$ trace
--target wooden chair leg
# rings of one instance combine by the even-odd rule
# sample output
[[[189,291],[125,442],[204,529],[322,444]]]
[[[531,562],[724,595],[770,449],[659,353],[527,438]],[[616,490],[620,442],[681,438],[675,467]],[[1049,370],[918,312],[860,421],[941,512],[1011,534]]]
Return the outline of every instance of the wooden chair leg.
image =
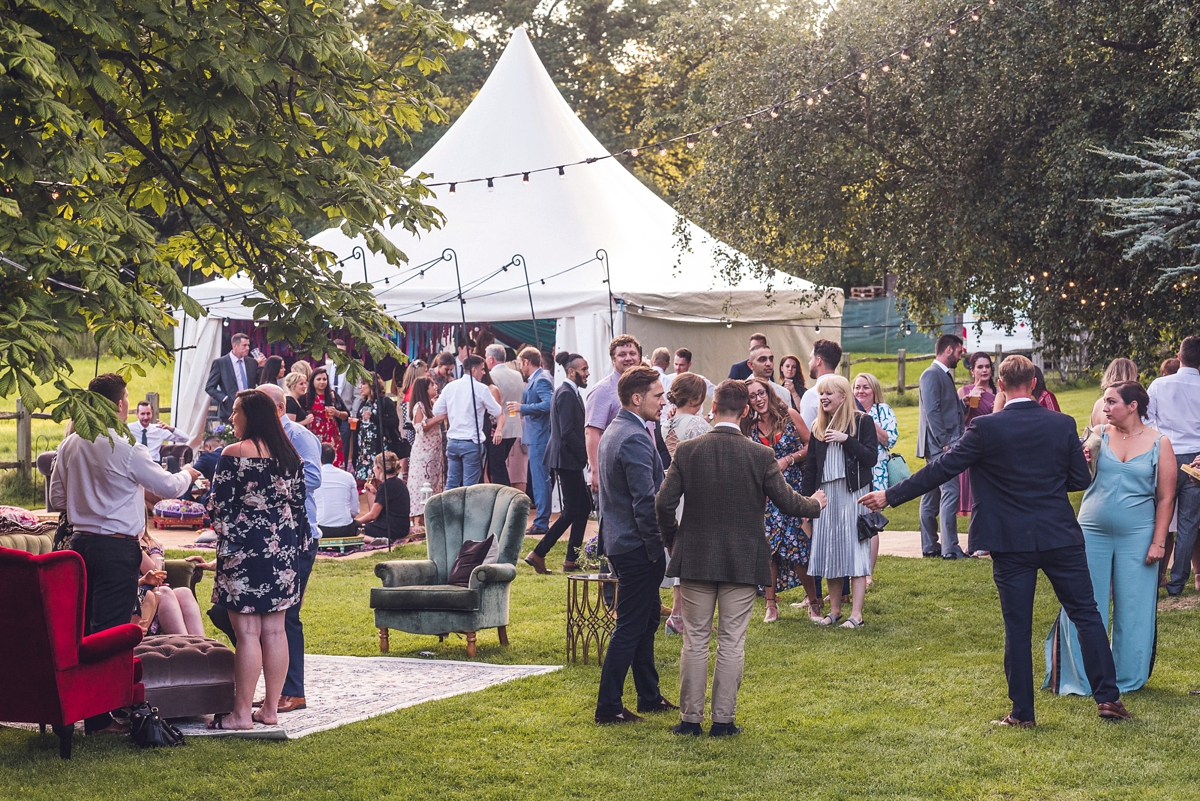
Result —
[[[74,724],[69,724],[64,726],[54,725],[52,726],[54,733],[59,737],[59,743],[60,757],[65,760],[69,760],[71,757],[74,728]]]
[[[467,654],[468,658],[475,658],[477,650],[476,647],[476,631],[466,631],[467,645]]]
[[[509,644],[506,626],[498,626],[498,632],[499,640],[501,645],[507,647]]]
[[[389,630],[385,627],[379,627],[379,645],[381,653],[388,653],[389,649]]]

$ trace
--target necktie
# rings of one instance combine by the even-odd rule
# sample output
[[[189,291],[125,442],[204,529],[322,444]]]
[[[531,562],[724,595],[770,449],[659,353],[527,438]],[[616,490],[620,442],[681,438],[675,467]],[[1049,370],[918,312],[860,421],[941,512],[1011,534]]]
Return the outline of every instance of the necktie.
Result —
[[[247,380],[244,363],[240,358],[235,363],[239,385],[239,391],[247,389]]]
[[[141,444],[148,446],[148,440],[147,435],[148,429],[143,426],[141,437]]]

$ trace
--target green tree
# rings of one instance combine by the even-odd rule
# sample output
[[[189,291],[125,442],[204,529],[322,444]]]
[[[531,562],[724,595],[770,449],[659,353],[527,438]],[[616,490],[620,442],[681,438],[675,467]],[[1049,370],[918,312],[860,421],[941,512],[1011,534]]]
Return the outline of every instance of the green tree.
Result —
[[[1093,356],[1131,355],[1145,362],[1174,341],[1173,321],[1197,317],[1196,296],[1160,283],[1154,259],[1125,260],[1106,230],[1104,210],[1090,199],[1117,195],[1121,184],[1115,166],[1094,152],[1095,147],[1123,151],[1162,130],[1178,127],[1183,113],[1200,107],[1200,81],[1195,66],[1200,25],[1193,3],[1171,0],[1132,4],[1092,0],[983,3],[977,21],[966,15],[951,34],[946,23],[972,7],[922,0],[844,0],[832,8],[825,4],[779,6],[709,1],[666,19],[655,43],[668,70],[693,60],[702,62],[674,92],[695,101],[681,112],[645,123],[647,131],[677,133],[810,92],[814,103],[790,102],[776,120],[756,117],[750,129],[730,123],[718,137],[704,136],[696,149],[703,162],[681,191],[679,209],[766,267],[834,285],[898,273],[900,291],[918,322],[932,325],[945,305],[970,306],[1003,325],[1027,314],[1051,353],[1068,351],[1085,338]],[[912,43],[905,61],[896,48]]]
[[[515,28],[524,25],[540,57],[566,100],[606,148],[617,151],[638,143],[636,130],[645,115],[645,97],[659,77],[654,65],[659,58],[650,43],[658,19],[687,5],[679,0],[629,0],[615,4],[607,0],[563,0],[549,4],[525,0],[432,0],[427,4],[469,37],[468,45],[446,55],[447,74],[439,79],[450,124],[465,110],[491,72]],[[395,12],[383,6],[368,6],[355,22],[376,58],[394,63],[408,48],[405,36],[398,34],[392,22]],[[670,160],[636,160],[629,167],[654,189],[669,195],[690,161],[683,153]],[[410,139],[390,139],[381,150],[403,165],[412,165],[445,133],[446,123],[425,126]]]
[[[49,402],[56,419],[72,417],[84,435],[97,433],[112,409],[69,381],[70,365],[48,334],[90,332],[132,370],[171,358],[172,307],[195,317],[204,312],[184,294],[177,267],[225,277],[244,270],[262,299],[254,305],[254,317],[267,322],[269,335],[304,352],[323,352],[328,329],[346,327],[378,356],[393,349],[383,334],[397,324],[379,308],[365,284],[345,283],[331,256],[308,245],[293,220],[326,219],[396,264],[405,257],[374,228],[384,221],[413,232],[441,223],[420,181],[369,151],[389,137],[402,141],[424,121],[445,119],[429,77],[444,67],[443,51],[463,38],[435,14],[408,2],[384,1],[406,49],[389,65],[367,55],[351,23],[352,8],[344,2],[185,0],[0,0],[0,251],[11,259],[0,268],[0,396],[18,392],[31,409],[46,405],[34,390],[35,379],[54,382],[59,394]]]

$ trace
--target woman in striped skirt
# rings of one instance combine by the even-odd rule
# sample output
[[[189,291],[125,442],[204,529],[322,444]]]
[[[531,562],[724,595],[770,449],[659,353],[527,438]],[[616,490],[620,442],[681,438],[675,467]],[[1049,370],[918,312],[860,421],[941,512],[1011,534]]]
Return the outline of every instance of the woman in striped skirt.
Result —
[[[848,380],[838,375],[825,375],[816,384],[820,405],[813,427],[803,475],[802,493],[809,496],[819,487],[828,496],[828,506],[814,522],[809,567],[809,572],[824,577],[828,581],[831,612],[818,621],[818,625],[829,626],[840,622],[843,578],[851,578],[852,611],[849,618],[842,625],[845,629],[863,626],[862,612],[867,578],[871,573],[869,541],[858,540],[859,499],[871,490],[873,469],[877,460],[875,427],[869,416],[855,409]]]

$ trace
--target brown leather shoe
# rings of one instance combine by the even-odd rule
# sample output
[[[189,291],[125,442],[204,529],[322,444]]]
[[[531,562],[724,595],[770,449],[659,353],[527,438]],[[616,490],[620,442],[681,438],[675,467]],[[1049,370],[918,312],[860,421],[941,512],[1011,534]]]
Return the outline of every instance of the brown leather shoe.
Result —
[[[1119,700],[1112,702],[1098,703],[1098,715],[1103,719],[1114,722],[1122,720],[1128,720],[1132,719],[1132,714],[1126,709],[1121,701]]]
[[[1011,713],[999,720],[995,720],[991,721],[992,725],[1030,729],[1035,727],[1035,721],[1031,720],[1025,721],[1017,719]]]
[[[523,561],[533,567],[538,574],[549,574],[550,572],[547,568],[543,557],[539,555],[534,551],[531,551],[524,559]]]
[[[639,703],[637,709],[638,713],[654,713],[672,711],[678,711],[679,707],[664,698],[660,698],[658,702],[649,706],[645,706]]]
[[[600,725],[632,723],[643,722],[645,719],[635,714],[627,708],[623,708],[621,713],[614,715],[595,715],[595,722]]]
[[[576,571],[580,569],[577,562],[568,561],[564,561],[562,567],[563,571],[566,572]]]
[[[277,708],[277,713],[282,713],[306,709],[306,701],[304,697],[298,697],[282,695]]]

